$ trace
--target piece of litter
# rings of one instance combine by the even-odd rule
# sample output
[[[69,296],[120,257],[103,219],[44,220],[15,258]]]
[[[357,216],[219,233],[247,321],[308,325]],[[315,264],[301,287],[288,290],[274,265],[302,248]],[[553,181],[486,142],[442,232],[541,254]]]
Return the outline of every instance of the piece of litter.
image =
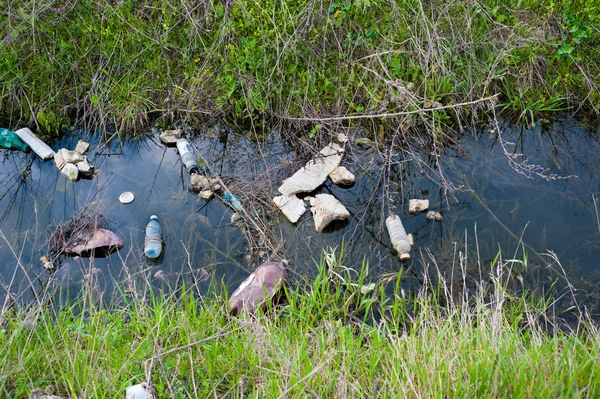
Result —
[[[245,280],[241,284],[230,297],[228,306],[230,314],[235,316],[244,310],[251,314],[262,304],[271,299],[283,285],[287,279],[288,275],[286,268],[288,262],[284,260],[280,262],[266,262],[260,266]]]
[[[154,397],[150,391],[149,391],[146,383],[142,383],[137,385],[131,386],[126,389],[126,399],[153,399]]]
[[[345,166],[340,166],[328,175],[330,177],[334,184],[339,185],[350,185],[354,183],[355,177]]]
[[[295,173],[289,178],[285,180],[278,190],[283,195],[290,195],[302,192],[311,192],[321,185],[327,179],[328,175],[338,167],[344,155],[344,150],[343,146],[332,142],[320,151],[318,155]]]
[[[133,193],[128,191],[127,192],[123,192],[119,197],[119,201],[123,204],[127,204],[132,203],[135,197]]]
[[[413,214],[420,212],[426,211],[429,207],[429,200],[427,199],[423,200],[415,199],[411,199],[409,202],[409,212]]]
[[[23,128],[16,131],[15,130],[15,134],[24,142],[29,145],[34,152],[44,160],[47,160],[53,157],[55,153],[50,147],[36,136],[29,128]]]
[[[299,219],[306,211],[306,207],[304,201],[300,199],[294,195],[288,196],[281,195],[274,198],[273,197],[273,201],[276,205],[283,213],[288,219],[292,223],[296,223]]]
[[[83,154],[89,150],[90,146],[90,144],[84,141],[80,140],[79,140],[74,151],[80,154]]]
[[[335,220],[344,220],[348,218],[350,214],[343,204],[332,195],[328,194],[318,194],[313,198],[309,198],[311,206],[310,210],[312,212],[315,223],[316,232],[321,232],[328,224]]]
[[[66,163],[60,170],[60,172],[66,176],[73,182],[77,181],[78,175],[79,175],[79,171],[78,167],[74,164],[70,163]]]
[[[443,217],[442,216],[439,212],[433,211],[429,211],[426,216],[428,220],[441,221]]]

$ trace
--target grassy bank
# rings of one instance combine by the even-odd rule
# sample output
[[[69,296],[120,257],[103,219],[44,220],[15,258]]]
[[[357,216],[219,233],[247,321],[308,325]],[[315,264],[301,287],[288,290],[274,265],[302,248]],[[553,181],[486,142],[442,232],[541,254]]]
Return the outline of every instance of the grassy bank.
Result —
[[[1,0],[0,9],[0,111],[12,126],[21,123],[37,124],[47,134],[54,133],[67,118],[91,121],[95,124],[111,123],[123,130],[144,125],[152,115],[179,120],[214,115],[230,115],[237,119],[257,116],[312,117],[359,115],[383,115],[476,102],[466,107],[456,107],[405,118],[405,128],[423,120],[434,130],[492,106],[532,119],[536,113],[564,109],[598,112],[600,108],[600,31],[599,4],[587,1],[521,0],[386,1],[370,0],[338,1],[296,0],[292,1],[264,0],[133,1],[93,0],[48,2]],[[494,101],[477,101],[498,94]]]
[[[58,311],[47,308],[4,312],[0,328],[0,397],[25,399],[34,388],[65,397],[96,398],[123,397],[126,386],[149,380],[159,398],[214,397],[397,397],[594,398],[600,395],[600,338],[597,328],[582,316],[571,332],[565,333],[555,328],[552,304],[536,302],[524,295],[519,299],[507,294],[504,277],[509,275],[510,264],[494,264],[490,287],[469,295],[452,295],[443,290],[435,290],[426,282],[420,294],[411,298],[396,288],[393,296],[378,287],[373,291],[361,294],[362,277],[347,273],[338,261],[330,257],[320,265],[318,276],[309,285],[286,290],[284,303],[255,318],[229,318],[224,315],[224,299],[219,297],[196,299],[180,292],[165,298],[147,294],[133,295],[123,306],[106,309],[89,303],[87,297]]]

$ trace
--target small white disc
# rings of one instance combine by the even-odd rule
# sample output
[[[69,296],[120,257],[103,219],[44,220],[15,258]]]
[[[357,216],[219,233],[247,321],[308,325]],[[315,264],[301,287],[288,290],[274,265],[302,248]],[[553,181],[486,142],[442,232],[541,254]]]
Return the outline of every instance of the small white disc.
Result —
[[[133,193],[128,191],[129,192],[123,192],[119,197],[119,201],[124,204],[128,204],[132,202],[133,201],[135,197]]]

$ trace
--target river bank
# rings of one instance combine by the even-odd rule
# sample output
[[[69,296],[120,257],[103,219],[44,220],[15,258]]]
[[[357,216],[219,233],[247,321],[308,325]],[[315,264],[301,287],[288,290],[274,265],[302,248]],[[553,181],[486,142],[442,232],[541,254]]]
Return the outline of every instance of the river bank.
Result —
[[[532,122],[543,113],[562,109],[596,116],[600,107],[599,11],[587,2],[521,1],[435,1],[379,2],[366,0],[324,3],[316,1],[196,1],[152,2],[102,1],[6,3],[0,25],[0,113],[12,126],[26,123],[48,137],[57,135],[65,121],[75,120],[89,128],[112,125],[119,131],[140,131],[150,120],[189,121],[226,116],[234,120],[308,118],[295,121],[309,131],[329,117],[366,116],[368,122],[376,115],[401,123],[403,132],[426,125],[432,136],[444,135],[447,128],[467,123],[480,112],[495,109]]]
[[[334,255],[322,257],[315,280],[287,289],[281,304],[253,318],[227,318],[224,299],[217,290],[200,300],[189,289],[170,293],[152,291],[150,286],[131,281],[123,287],[123,301],[110,307],[94,304],[88,295],[64,307],[28,308],[7,312],[0,325],[0,396],[26,399],[34,388],[63,397],[123,398],[126,387],[148,381],[159,398],[216,397],[494,397],[498,398],[533,397],[593,398],[600,395],[600,338],[596,324],[588,320],[583,309],[573,310],[579,321],[569,330],[561,330],[552,302],[535,301],[525,293],[517,297],[507,292],[504,285],[510,278],[511,263],[500,260],[491,265],[490,289],[455,293],[426,283],[418,295],[400,292],[388,297],[383,289],[360,293],[364,270],[349,274]]]

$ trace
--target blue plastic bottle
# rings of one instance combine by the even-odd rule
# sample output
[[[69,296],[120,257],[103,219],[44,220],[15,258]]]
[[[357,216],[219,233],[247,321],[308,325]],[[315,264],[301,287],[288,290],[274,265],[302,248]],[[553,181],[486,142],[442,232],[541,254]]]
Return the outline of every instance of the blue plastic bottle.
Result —
[[[229,192],[226,192],[224,196],[224,197],[237,211],[242,212],[242,208],[240,200],[234,195]]]
[[[156,215],[152,215],[148,224],[145,231],[145,241],[144,252],[147,257],[152,259],[159,257],[162,251],[162,247],[161,228],[160,224]]]

